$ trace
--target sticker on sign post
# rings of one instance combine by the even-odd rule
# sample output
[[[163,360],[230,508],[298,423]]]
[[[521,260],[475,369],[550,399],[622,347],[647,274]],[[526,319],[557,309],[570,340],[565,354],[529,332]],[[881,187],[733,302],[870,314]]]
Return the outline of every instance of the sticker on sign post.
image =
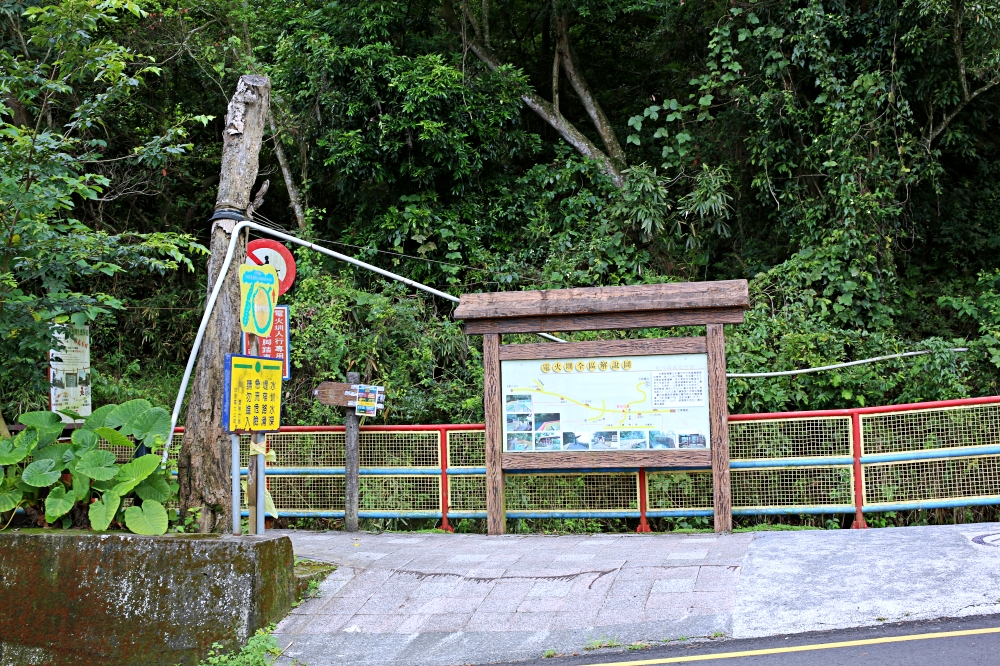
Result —
[[[241,265],[239,274],[241,297],[240,323],[242,332],[264,337],[271,335],[279,289],[279,281],[276,270],[271,266],[255,266]]]
[[[274,359],[250,356],[226,354],[225,358],[224,377],[223,423],[228,431],[233,433],[277,431],[280,427],[282,378],[282,365]]]
[[[355,414],[359,416],[376,416],[378,407],[378,395],[379,391],[382,387],[370,385],[364,385],[362,384],[357,387]]]
[[[269,336],[258,338],[258,356],[265,357],[281,361],[283,368],[283,380],[287,381],[291,380],[290,367],[290,333],[289,329],[290,315],[289,305],[280,305],[275,308],[272,330]],[[242,353],[247,355],[250,345],[250,334],[242,333]]]

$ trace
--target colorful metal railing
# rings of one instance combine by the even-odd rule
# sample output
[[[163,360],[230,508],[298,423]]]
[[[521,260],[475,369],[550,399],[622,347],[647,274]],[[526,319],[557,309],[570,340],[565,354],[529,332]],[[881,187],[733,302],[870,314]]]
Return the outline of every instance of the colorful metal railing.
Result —
[[[730,444],[733,514],[855,514],[855,526],[864,526],[863,513],[1000,504],[1000,396],[984,398],[838,410],[730,416]],[[360,518],[440,518],[442,528],[461,518],[486,518],[484,429],[483,425],[365,426],[360,431]],[[712,475],[709,469],[604,469],[586,470],[509,471],[506,476],[505,497],[508,518],[639,518],[641,531],[647,529],[647,517],[712,516]],[[267,437],[278,462],[267,469],[270,490],[281,517],[339,518],[344,514],[344,427],[319,427],[286,427]],[[248,439],[244,437],[241,464],[247,466]]]

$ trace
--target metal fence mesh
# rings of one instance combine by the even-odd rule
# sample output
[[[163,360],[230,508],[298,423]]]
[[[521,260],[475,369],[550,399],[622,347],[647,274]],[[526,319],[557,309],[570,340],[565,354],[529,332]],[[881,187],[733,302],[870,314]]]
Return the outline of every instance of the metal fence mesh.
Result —
[[[345,481],[343,476],[268,476],[268,486],[276,507],[280,511],[340,511],[344,509],[345,492],[344,487]]]
[[[277,461],[274,466],[281,467],[343,467],[345,463],[345,436],[343,432],[324,432],[299,432],[269,433],[266,439],[270,450],[274,451]],[[248,436],[245,444],[241,440],[241,452],[245,452],[249,442]],[[247,463],[245,459],[241,464],[245,467]]]
[[[486,511],[486,479],[484,475],[449,475],[448,479],[449,493],[449,509],[456,511]]]
[[[359,508],[363,511],[440,511],[441,486],[439,476],[424,475],[420,476],[394,476],[361,476],[359,482]]]
[[[832,456],[851,456],[851,420],[849,416],[839,417],[819,417],[729,422],[730,459],[753,459]]]
[[[638,508],[637,475],[632,473],[590,473],[586,474],[512,474],[506,476],[505,497],[507,510],[567,511],[599,511],[634,510]]]
[[[448,431],[448,467],[485,467],[485,431],[480,430],[476,431]]]
[[[1000,404],[987,404],[963,407],[899,412],[861,416],[863,447],[862,454],[871,454],[918,450],[1000,444]]]
[[[744,469],[731,471],[732,502],[733,508],[806,506],[829,505],[847,505],[853,502],[852,470],[850,466]]]
[[[647,505],[649,509],[713,509],[713,495],[712,474],[710,470],[703,472],[682,472],[678,473],[664,472],[647,473],[648,496]]]
[[[991,455],[944,459],[872,464],[863,465],[866,504],[957,498],[1000,496],[1000,455]]]

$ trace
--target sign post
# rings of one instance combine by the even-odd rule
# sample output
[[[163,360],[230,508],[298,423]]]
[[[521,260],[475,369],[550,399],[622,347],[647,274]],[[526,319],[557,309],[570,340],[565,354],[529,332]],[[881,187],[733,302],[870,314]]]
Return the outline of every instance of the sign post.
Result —
[[[747,282],[729,281],[463,295],[454,317],[465,321],[466,334],[483,334],[488,533],[505,533],[504,470],[616,468],[712,467],[713,475],[715,531],[730,532],[732,527],[723,324],[742,324],[748,303]],[[501,345],[501,334],[672,327],[705,326],[705,337]]]
[[[345,531],[354,532],[358,531],[360,453],[359,448],[359,428],[361,416],[375,416],[378,409],[384,408],[384,387],[360,384],[360,374],[356,372],[347,372],[348,383],[324,382],[312,392],[321,404],[332,406],[342,406],[347,408],[345,419]]]

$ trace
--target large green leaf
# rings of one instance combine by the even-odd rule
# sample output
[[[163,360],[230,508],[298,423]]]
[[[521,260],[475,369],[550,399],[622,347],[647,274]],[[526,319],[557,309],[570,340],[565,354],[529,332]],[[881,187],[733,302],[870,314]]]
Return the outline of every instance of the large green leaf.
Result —
[[[163,505],[155,501],[144,501],[141,507],[137,506],[128,507],[125,512],[125,521],[128,528],[135,533],[145,535],[163,535],[168,529],[168,518],[167,513]]]
[[[72,474],[73,484],[73,491],[76,501],[83,501],[89,496],[91,479],[84,475],[77,473]]]
[[[104,493],[102,498],[90,504],[88,511],[91,529],[98,531],[103,531],[107,529],[115,515],[118,509],[120,502],[120,497],[116,494],[110,491]]]
[[[67,493],[66,489],[61,483],[52,488],[45,500],[45,520],[50,523],[53,522],[70,511],[73,507],[75,503],[75,495],[71,493]]]
[[[82,428],[73,431],[71,440],[76,449],[77,456],[81,456],[90,450],[94,449],[98,444],[98,437],[94,431]]]
[[[72,444],[53,444],[55,445],[39,448],[34,452],[33,457],[36,462],[43,460],[52,460],[55,466],[53,469],[60,471],[67,468],[67,453],[72,448]]]
[[[37,431],[33,428],[29,428],[24,430],[15,437],[6,439],[0,442],[0,465],[12,465],[20,462],[33,451],[37,443]]]
[[[34,411],[21,414],[18,418],[18,422],[26,426],[33,426],[39,428],[51,427],[57,424],[61,427],[62,422],[58,414],[47,411]]]
[[[129,492],[156,470],[160,465],[160,456],[153,454],[147,454],[136,459],[120,467],[115,477],[118,482],[113,491],[122,496]]]
[[[95,480],[102,481],[114,479],[120,469],[115,465],[116,459],[115,455],[108,451],[98,449],[87,452],[78,462],[76,466],[76,471],[80,474]]]
[[[9,511],[15,508],[22,499],[23,497],[23,492],[15,486],[6,488],[3,492],[0,492],[0,513]]]
[[[36,488],[48,487],[54,483],[59,479],[61,472],[61,468],[57,467],[57,463],[51,459],[36,460],[26,467],[21,477],[25,483]]]
[[[160,502],[164,502],[168,500],[171,494],[170,487],[163,475],[159,474],[152,474],[140,483],[135,489],[136,494],[143,500],[152,500]]]
[[[108,405],[105,405],[93,411],[84,423],[84,428],[92,431],[104,426],[108,415],[115,410],[119,406],[112,404]]]
[[[159,406],[138,415],[126,425],[125,431],[130,428],[137,440],[143,440],[147,446],[152,446],[158,441],[165,441],[170,431],[171,418],[169,412]]]
[[[62,421],[58,415],[52,412],[42,411],[34,411],[20,415],[19,422],[36,430],[38,437],[38,441],[37,445],[39,448],[47,446],[57,440],[62,433],[64,428]]]
[[[109,427],[100,427],[95,430],[96,434],[113,446],[120,447],[129,447],[134,448],[135,444],[126,436],[120,432]]]
[[[109,428],[119,428],[127,423],[136,415],[151,409],[151,405],[148,401],[141,399],[136,399],[124,403],[118,406],[106,416],[103,426]],[[133,434],[129,431],[123,429],[123,434],[128,435]]]

